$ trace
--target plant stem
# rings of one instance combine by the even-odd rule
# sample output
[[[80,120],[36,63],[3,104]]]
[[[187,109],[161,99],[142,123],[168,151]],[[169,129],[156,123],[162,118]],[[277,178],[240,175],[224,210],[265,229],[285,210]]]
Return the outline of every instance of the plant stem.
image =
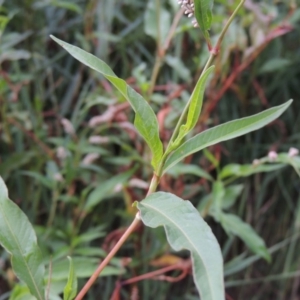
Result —
[[[238,11],[243,5],[245,1],[246,0],[241,0],[241,1],[227,21],[217,41],[216,46],[212,49],[210,51],[210,55],[206,64],[204,67],[198,80],[202,77],[205,72],[210,66],[217,55],[219,51],[221,44],[228,29]],[[168,149],[172,144],[176,138],[179,132],[180,128],[183,123],[188,111],[190,103],[190,99],[186,105],[178,121],[168,144],[166,153]]]
[[[76,300],[82,300],[85,295],[93,284],[97,279],[103,269],[107,266],[110,261],[125,242],[130,235],[137,227],[140,223],[141,218],[139,211],[130,225],[117,243],[101,263],[85,285],[75,299]],[[171,147],[172,143],[177,136],[180,128],[188,111],[190,101],[188,101],[179,119],[160,164],[157,173],[153,175],[150,185],[149,189],[146,196],[148,196],[156,191],[158,185],[163,172],[163,166],[171,151]],[[165,47],[161,49],[160,42],[160,35],[158,41],[158,50],[155,65],[153,71],[148,95],[151,96],[153,92],[155,84],[163,58],[169,45],[171,38],[176,28],[175,24],[177,24],[182,14],[182,10],[180,10],[171,27],[167,41],[166,39]],[[207,62],[202,71],[200,78],[202,77],[205,72],[209,67],[213,61],[214,57],[218,54],[219,48],[226,32],[234,17],[237,13],[239,8],[244,4],[245,0],[242,0],[229,19],[226,24],[220,35],[215,48],[210,51],[210,55]],[[158,24],[158,32],[159,30],[159,22]],[[158,6],[158,0],[156,2]]]
[[[79,300],[83,299],[83,298],[93,284],[97,279],[101,272],[107,265],[127,239],[130,235],[133,232],[140,222],[139,212],[131,224],[127,229],[115,246],[113,248],[106,257],[101,263],[82,289],[75,299],[75,300]]]
[[[244,5],[245,1],[246,0],[241,0],[241,1],[234,11],[230,17],[227,21],[219,37],[216,45],[215,48],[216,51],[219,51],[221,44],[228,29],[233,20],[237,14],[240,8]]]
[[[150,99],[154,91],[155,86],[157,78],[159,73],[163,58],[161,57],[159,53],[158,52],[155,59],[155,64],[153,69],[150,81],[150,85],[148,91],[148,98]],[[159,50],[157,51],[159,52]]]
[[[86,294],[90,288],[94,283],[95,282],[102,271],[108,264],[130,235],[137,227],[140,223],[140,214],[139,211],[131,224],[113,248],[108,254],[104,260],[102,261],[98,267],[84,286],[80,292],[75,299],[76,300],[81,300]],[[147,196],[151,194],[156,191],[157,186],[159,182],[159,177],[158,177],[154,174],[152,178],[150,186],[148,192],[147,191]]]

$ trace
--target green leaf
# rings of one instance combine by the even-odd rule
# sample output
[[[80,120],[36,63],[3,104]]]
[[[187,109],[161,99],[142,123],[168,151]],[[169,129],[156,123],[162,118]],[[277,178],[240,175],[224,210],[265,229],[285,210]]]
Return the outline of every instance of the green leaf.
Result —
[[[89,278],[94,272],[96,268],[99,264],[99,258],[89,257],[73,257],[72,259],[77,278]],[[55,281],[67,280],[69,278],[68,263],[65,259],[59,260],[53,262],[51,277],[52,280]],[[125,273],[125,269],[121,265],[117,267],[113,266],[106,266],[99,276],[103,277],[104,276],[108,276],[121,275]]]
[[[159,135],[158,121],[154,112],[146,100],[126,83],[125,81],[117,77],[107,64],[95,56],[79,48],[62,41],[53,36],[50,37],[59,44],[75,58],[84,64],[100,73],[116,87],[124,97],[128,100],[136,114],[134,124],[138,131],[145,140],[153,153],[152,163],[155,170],[157,168],[163,153],[163,147]]]
[[[225,193],[222,202],[222,209],[229,209],[235,203],[237,199],[240,195],[244,187],[244,185],[242,184],[238,184],[230,186],[226,188],[225,189]]]
[[[211,181],[213,180],[212,176],[201,168],[199,166],[190,164],[178,164],[174,166],[167,172],[167,173],[177,178],[178,177],[181,175],[185,174],[189,174],[197,176],[201,178],[204,178]]]
[[[187,118],[187,122],[186,124],[187,130],[192,130],[195,126],[199,118],[201,111],[203,103],[203,100],[206,84],[210,74],[214,71],[215,68],[216,67],[212,66],[206,70],[204,74],[200,77],[195,87],[191,96],[189,109]]]
[[[252,164],[247,164],[243,165],[237,164],[228,164],[222,169],[218,178],[223,179],[231,176],[236,177],[246,177],[257,173],[268,172],[272,172],[282,168],[286,166],[283,164],[276,164],[272,165],[262,164],[258,165]]]
[[[269,262],[271,261],[271,257],[267,249],[264,241],[255,231],[250,225],[242,221],[239,217],[232,214],[222,213],[220,218],[216,217],[216,221],[220,222],[225,231],[230,234],[231,233],[239,237],[248,247],[251,250],[256,254],[263,258]]]
[[[76,4],[69,1],[65,1],[59,0],[60,1],[55,0],[51,0],[51,5],[66,9],[77,13],[80,14],[82,13],[82,10],[80,6]]]
[[[199,118],[199,116],[201,112],[203,102],[203,98],[205,89],[205,86],[210,74],[214,71],[214,66],[211,66],[199,79],[196,85],[189,101],[189,107],[186,124],[182,125],[179,132],[178,136],[174,142],[175,147],[179,146],[184,136],[186,136],[195,126]]]
[[[69,274],[67,284],[64,289],[64,300],[72,300],[76,297],[77,291],[77,281],[76,274],[74,268],[73,262],[71,257],[68,256],[69,264],[70,262]]]
[[[11,262],[14,271],[19,278],[27,284],[32,295],[33,295],[39,300],[44,300],[44,284],[43,280],[45,271],[40,250],[37,243],[37,239],[34,230],[27,217],[20,209],[17,205],[8,198],[8,191],[1,177],[0,178],[0,243],[11,256]]]
[[[191,252],[193,267],[194,280],[202,300],[224,300],[223,265],[222,257],[219,245],[209,226],[200,216],[198,212],[189,201],[185,201],[170,193],[158,192],[152,194],[142,201],[136,204],[141,213],[141,217],[144,224],[150,227],[155,228],[159,226],[164,226],[168,241],[174,250],[179,251],[183,249],[187,249]]]
[[[272,121],[281,115],[289,106],[293,102],[291,100],[284,104],[264,111],[255,115],[248,117],[228,122],[224,124],[214,127],[203,132],[195,136],[184,143],[179,147],[171,154],[167,160],[164,168],[164,172],[168,169],[187,156],[203,149],[207,147],[218,143],[224,141],[243,135],[247,133],[258,129],[264,126]]]
[[[239,185],[233,185],[228,187],[224,189],[224,192],[222,192],[222,185],[221,187],[215,186],[213,191],[216,195],[218,188],[221,188],[218,194],[222,196],[222,199],[221,197],[217,198],[220,204],[222,210],[227,209],[228,209],[234,204],[237,199],[237,198],[241,193],[244,186],[241,184],[237,184]],[[208,194],[202,198],[197,207],[197,209],[200,213],[201,215],[205,215],[209,211],[212,206],[213,202],[215,203],[216,201],[215,195],[212,194],[214,193],[210,193]]]
[[[273,58],[265,62],[262,66],[259,72],[259,74],[265,73],[268,72],[276,72],[281,71],[288,67],[290,64],[291,66],[291,61],[287,59],[278,57],[277,58]]]
[[[32,158],[37,156],[37,152],[31,151],[26,152],[18,153],[20,152],[11,153],[6,159],[5,157],[2,163],[1,161],[0,168],[0,173],[4,179],[5,181],[8,176],[9,176],[11,172],[22,169],[26,164],[30,162]]]
[[[217,216],[220,216],[222,213],[222,204],[225,193],[223,182],[219,181],[215,181],[213,184],[212,191],[212,195],[214,211]]]
[[[11,292],[9,299],[10,300],[36,300],[36,298],[30,294],[28,287],[23,284],[19,283],[20,284],[16,284]]]
[[[212,21],[212,10],[214,1],[212,0],[194,0],[195,12],[195,17],[204,36],[207,41],[211,40],[210,39],[208,30],[210,29]]]
[[[128,180],[134,173],[136,169],[135,168],[128,171],[115,176],[110,179],[103,182],[88,195],[87,201],[84,208],[86,211],[90,211],[93,207],[100,203],[104,198],[112,194],[114,189],[115,188],[117,184],[122,184]]]

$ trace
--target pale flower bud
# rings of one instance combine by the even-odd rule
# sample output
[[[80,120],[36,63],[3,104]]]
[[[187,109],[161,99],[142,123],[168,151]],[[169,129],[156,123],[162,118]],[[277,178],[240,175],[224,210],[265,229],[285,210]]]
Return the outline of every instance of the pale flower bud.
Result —
[[[131,187],[135,187],[143,189],[147,189],[149,188],[149,184],[146,182],[142,180],[137,178],[134,178],[129,181],[129,186]]]
[[[117,108],[115,106],[111,106],[101,115],[94,117],[89,121],[89,127],[95,127],[100,124],[111,121],[113,118],[116,112]]]
[[[56,149],[56,154],[57,158],[61,159],[62,160],[64,159],[69,155],[67,151],[64,147],[60,146]]]
[[[292,146],[289,150],[288,155],[289,157],[293,157],[298,155],[299,154],[299,150],[293,147]]]
[[[60,173],[56,173],[53,175],[53,179],[58,182],[63,182],[64,180],[61,174]]]
[[[109,138],[108,137],[98,136],[90,136],[89,139],[89,143],[94,144],[104,144],[109,142]]]
[[[268,157],[270,161],[275,161],[276,160],[278,155],[277,154],[275,151],[271,151],[268,153]]]
[[[81,165],[86,165],[86,166],[91,164],[101,156],[97,153],[90,153],[86,155],[83,159],[81,163],[83,164]]]
[[[76,134],[75,133],[75,132],[74,128],[72,124],[68,119],[64,118],[61,121],[61,123],[64,129],[65,133],[72,135]]]
[[[120,192],[122,190],[123,186],[120,182],[119,184],[118,184],[115,186],[113,191],[116,193]]]
[[[258,166],[260,164],[260,160],[258,159],[254,159],[252,163],[253,166]]]

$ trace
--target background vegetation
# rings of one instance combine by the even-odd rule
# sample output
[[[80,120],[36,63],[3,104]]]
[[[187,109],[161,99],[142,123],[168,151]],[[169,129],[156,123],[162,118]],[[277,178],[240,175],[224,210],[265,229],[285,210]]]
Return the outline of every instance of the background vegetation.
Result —
[[[178,10],[177,1],[109,0],[71,1],[49,0],[0,1],[0,174],[7,183],[11,198],[21,207],[35,227],[44,256],[52,260],[52,296],[61,292],[67,277],[68,266],[67,255],[72,255],[81,285],[92,272],[98,262],[115,243],[134,216],[135,210],[131,205],[135,200],[143,199],[150,175],[149,152],[131,124],[133,115],[124,99],[100,76],[77,62],[49,38],[51,34],[93,53],[108,63],[116,73],[140,92],[148,95],[160,40],[155,28],[155,16],[159,10],[164,20],[162,32],[168,28]],[[253,114],[272,106],[281,104],[291,98],[296,99],[291,107],[282,117],[265,128],[234,140],[210,148],[187,159],[185,163],[200,167],[214,177],[220,169],[230,163],[251,164],[254,159],[266,156],[269,151],[288,152],[290,147],[300,148],[300,93],[299,88],[300,38],[300,11],[294,1],[278,2],[267,1],[256,3],[247,0],[246,7],[232,25],[216,62],[216,72],[207,90],[203,116],[196,127],[197,132],[216,124]],[[289,166],[269,173],[260,173],[237,180],[228,210],[253,226],[265,241],[272,255],[272,262],[269,264],[251,253],[239,239],[227,235],[213,219],[206,217],[223,249],[228,299],[300,299],[300,232],[300,184],[296,173]],[[191,276],[187,253],[174,253],[165,240],[163,231],[141,227],[129,240],[89,294],[89,299],[98,299],[96,295],[102,294],[101,299],[198,299]],[[157,113],[162,128],[161,137],[166,140],[197,79],[208,52],[199,32],[191,26],[190,20],[183,17],[165,56],[150,101]],[[181,166],[164,177],[160,188],[191,200],[201,211],[201,204],[212,190],[209,181],[199,176],[199,170]],[[22,287],[12,273],[8,255],[3,250],[0,257],[0,299],[22,299]],[[217,34],[237,2],[220,0],[215,3],[215,14],[212,32]],[[172,270],[159,277],[150,273],[155,270]],[[146,273],[146,280],[124,281]]]

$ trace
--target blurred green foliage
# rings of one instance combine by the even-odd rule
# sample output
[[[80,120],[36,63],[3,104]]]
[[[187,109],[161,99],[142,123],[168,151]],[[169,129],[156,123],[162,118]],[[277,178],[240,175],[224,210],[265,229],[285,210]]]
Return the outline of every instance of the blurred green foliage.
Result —
[[[19,205],[34,225],[45,258],[53,263],[51,290],[53,300],[62,291],[67,278],[68,264],[67,256],[72,256],[80,287],[96,267],[97,263],[116,242],[136,212],[131,203],[143,199],[151,171],[149,152],[132,125],[133,115],[123,97],[112,88],[104,78],[82,66],[49,38],[51,34],[93,53],[108,63],[116,73],[141,93],[146,95],[156,57],[156,45],[159,41],[152,27],[156,16],[152,8],[159,2],[164,28],[168,29],[178,9],[177,1],[149,1],[147,6],[143,0],[64,1],[58,0],[1,0],[0,8],[0,173],[7,183],[11,198]],[[269,150],[285,152],[291,147],[300,148],[300,68],[300,10],[293,1],[279,2],[266,1],[257,2],[247,1],[245,7],[230,28],[216,62],[216,73],[209,83],[204,108],[204,114],[194,130],[198,132],[212,125],[250,115],[293,98],[294,104],[282,117],[265,128],[234,140],[212,147],[208,151],[195,154],[185,162],[197,168],[170,170],[161,183],[162,189],[191,200],[202,213],[207,214],[204,205],[212,191],[211,177],[215,178],[221,169],[230,163],[249,165],[255,159],[265,156]],[[299,271],[300,184],[296,173],[290,167],[273,168],[271,172],[253,174],[237,180],[225,190],[226,210],[252,225],[266,243],[272,256],[272,263],[268,264],[249,252],[240,240],[226,233],[212,218],[207,218],[222,247],[225,260],[226,292],[233,299],[296,299],[300,292]],[[191,275],[176,284],[168,280],[145,280],[117,289],[114,283],[186,260],[187,253],[174,253],[165,240],[163,231],[140,228],[128,241],[90,292],[88,299],[96,299],[100,292],[102,299],[110,299],[113,292],[120,292],[122,299],[158,299],[198,299]],[[164,141],[168,139],[177,117],[187,101],[208,53],[200,32],[192,27],[189,19],[182,18],[162,64],[151,101],[162,127],[161,136]],[[0,299],[20,299],[24,289],[12,274],[8,255],[3,251],[0,255]],[[211,36],[219,33],[226,18],[238,1],[219,1],[215,3]],[[175,269],[169,276],[179,276],[181,272]]]

